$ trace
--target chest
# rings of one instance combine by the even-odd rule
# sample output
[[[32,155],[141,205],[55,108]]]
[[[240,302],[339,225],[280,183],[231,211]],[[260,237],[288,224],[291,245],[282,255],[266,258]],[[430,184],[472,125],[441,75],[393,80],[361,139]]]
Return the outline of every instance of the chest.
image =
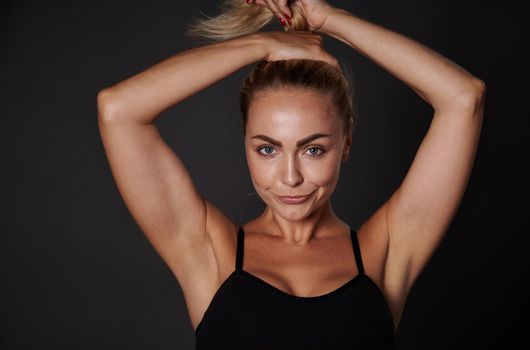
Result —
[[[245,243],[245,257],[242,269],[257,279],[286,293],[293,295],[306,297],[322,295],[334,290],[345,284],[354,276],[358,274],[354,258],[348,241],[338,244],[314,244],[309,247],[274,247],[274,245],[249,242]]]

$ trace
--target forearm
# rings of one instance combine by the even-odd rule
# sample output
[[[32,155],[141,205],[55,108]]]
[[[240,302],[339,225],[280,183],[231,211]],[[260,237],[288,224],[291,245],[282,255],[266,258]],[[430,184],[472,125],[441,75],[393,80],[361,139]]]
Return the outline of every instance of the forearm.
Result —
[[[261,41],[259,34],[255,34],[206,45],[180,52],[161,62],[115,85],[101,91],[97,98],[100,112],[100,118],[107,120],[145,124],[154,122],[161,113],[183,100],[247,65],[264,58],[266,53]]]
[[[436,109],[453,108],[456,102],[474,98],[481,86],[481,81],[461,67],[427,47],[405,36],[362,19],[343,10],[334,8],[330,13],[319,31],[335,38],[349,45],[373,61],[404,82]]]

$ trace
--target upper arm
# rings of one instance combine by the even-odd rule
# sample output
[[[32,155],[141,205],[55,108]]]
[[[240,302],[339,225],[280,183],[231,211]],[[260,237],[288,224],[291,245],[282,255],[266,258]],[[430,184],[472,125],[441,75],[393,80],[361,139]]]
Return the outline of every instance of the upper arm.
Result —
[[[141,124],[130,122],[113,121],[106,113],[103,98],[98,94],[98,104],[99,112],[98,123],[101,137],[111,170],[119,191],[132,216],[154,248],[171,269],[177,269],[186,258],[184,254],[189,253],[188,246],[203,247],[207,244],[206,219],[206,202],[197,191],[187,170],[179,158],[164,141],[154,124]]]
[[[477,88],[468,94],[458,97],[453,105],[441,110],[435,110],[431,125],[418,150],[407,174],[400,186],[385,204],[388,240],[388,254],[386,270],[386,283],[390,285],[394,284],[395,289],[401,288],[401,292],[406,295],[440,243],[456,212],[465,191],[474,160],[482,123],[484,92],[482,81],[477,81]]]
[[[128,209],[148,240],[176,277],[184,295],[193,325],[198,323],[221,282],[233,270],[236,244],[235,224],[217,208],[198,193],[185,166],[169,146],[165,143],[154,124],[145,124],[128,120],[122,115],[113,117],[112,105],[107,105],[109,97],[100,92],[98,96],[98,122],[100,133],[111,170],[119,191]]]

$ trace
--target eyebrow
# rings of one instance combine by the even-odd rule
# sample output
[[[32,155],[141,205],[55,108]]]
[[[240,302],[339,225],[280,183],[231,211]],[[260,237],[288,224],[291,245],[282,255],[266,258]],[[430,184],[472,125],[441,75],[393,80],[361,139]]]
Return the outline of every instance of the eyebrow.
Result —
[[[296,145],[298,147],[306,144],[316,139],[324,137],[331,137],[331,135],[329,134],[317,133],[306,137],[298,141]],[[262,134],[257,134],[259,135],[252,136],[251,139],[260,139],[268,142],[276,146],[281,147],[282,147],[282,143],[281,142],[270,137]]]

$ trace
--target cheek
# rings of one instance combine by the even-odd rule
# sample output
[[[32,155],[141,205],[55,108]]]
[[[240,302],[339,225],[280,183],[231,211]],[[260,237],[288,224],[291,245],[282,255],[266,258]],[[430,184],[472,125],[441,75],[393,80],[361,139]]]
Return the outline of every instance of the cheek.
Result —
[[[251,178],[252,181],[255,187],[265,188],[269,188],[274,182],[274,174],[275,168],[273,162],[262,159],[257,155],[249,155],[247,152],[247,162]]]
[[[337,161],[333,158],[329,157],[327,160],[315,161],[306,161],[303,172],[305,181],[307,181],[321,187],[333,186],[333,184],[337,181],[340,169],[337,165]]]

